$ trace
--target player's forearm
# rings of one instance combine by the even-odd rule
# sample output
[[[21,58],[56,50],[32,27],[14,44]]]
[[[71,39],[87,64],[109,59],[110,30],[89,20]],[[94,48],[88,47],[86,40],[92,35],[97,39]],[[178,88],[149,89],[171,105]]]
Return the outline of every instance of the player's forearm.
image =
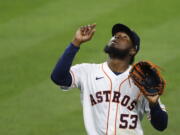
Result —
[[[166,129],[168,124],[168,114],[164,111],[162,110],[159,104],[159,103],[155,105],[150,105],[151,113],[151,123],[153,126],[155,128],[160,131],[162,131]]]
[[[69,86],[71,85],[72,79],[71,75],[69,71],[72,64],[74,58],[79,49],[79,48],[75,46],[71,43],[66,49],[65,51],[58,61],[51,75],[51,77],[52,81],[58,85]]]

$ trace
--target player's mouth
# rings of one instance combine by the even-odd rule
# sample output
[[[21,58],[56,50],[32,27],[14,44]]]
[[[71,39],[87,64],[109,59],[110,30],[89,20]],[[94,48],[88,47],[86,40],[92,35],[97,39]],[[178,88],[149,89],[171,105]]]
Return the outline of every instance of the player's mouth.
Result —
[[[117,48],[121,47],[120,46],[120,45],[116,40],[112,40],[110,44],[110,46]]]
[[[111,40],[110,43],[110,45],[114,46],[119,44],[117,42],[116,40]]]
[[[111,44],[117,44],[117,42],[116,41],[112,41]]]

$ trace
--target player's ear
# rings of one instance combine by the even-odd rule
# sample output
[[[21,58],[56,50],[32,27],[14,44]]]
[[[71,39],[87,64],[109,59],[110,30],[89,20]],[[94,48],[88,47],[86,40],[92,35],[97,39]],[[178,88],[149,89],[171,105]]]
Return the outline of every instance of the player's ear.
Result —
[[[133,56],[136,54],[136,49],[134,47],[130,49],[129,53],[132,57]]]

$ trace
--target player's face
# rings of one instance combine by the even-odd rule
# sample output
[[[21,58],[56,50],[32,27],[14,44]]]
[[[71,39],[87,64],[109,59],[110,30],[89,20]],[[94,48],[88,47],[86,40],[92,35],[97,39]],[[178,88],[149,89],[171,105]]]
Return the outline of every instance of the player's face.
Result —
[[[105,53],[109,54],[110,58],[124,59],[125,58],[131,55],[131,56],[135,54],[135,53],[132,42],[130,38],[126,33],[122,32],[117,32],[119,33],[116,33],[114,37],[110,40],[109,44],[105,46],[104,51]]]
[[[115,35],[110,41],[109,45],[113,47],[121,50],[125,50],[131,48],[132,48],[132,42],[130,38],[126,33],[122,32],[119,32],[115,34]]]

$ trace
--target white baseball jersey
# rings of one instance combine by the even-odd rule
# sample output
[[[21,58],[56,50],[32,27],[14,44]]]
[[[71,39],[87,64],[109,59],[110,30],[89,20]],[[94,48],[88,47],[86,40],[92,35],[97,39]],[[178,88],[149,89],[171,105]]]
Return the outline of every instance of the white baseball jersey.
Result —
[[[131,66],[124,72],[118,75],[115,75],[108,66],[107,62],[105,62],[101,64],[79,64],[71,67],[70,71],[73,79],[72,84],[70,88],[79,88],[81,92],[81,101],[83,108],[83,112],[85,127],[88,135],[143,135],[143,131],[141,125],[141,121],[145,112],[150,120],[150,111],[149,104],[145,97],[140,93],[140,91],[128,76]],[[66,87],[62,86],[63,89],[69,89]],[[160,104],[161,107],[164,108],[164,105]]]

